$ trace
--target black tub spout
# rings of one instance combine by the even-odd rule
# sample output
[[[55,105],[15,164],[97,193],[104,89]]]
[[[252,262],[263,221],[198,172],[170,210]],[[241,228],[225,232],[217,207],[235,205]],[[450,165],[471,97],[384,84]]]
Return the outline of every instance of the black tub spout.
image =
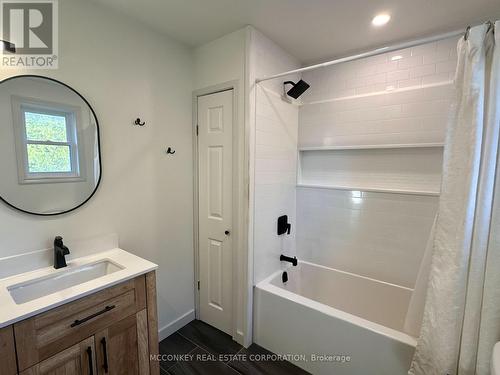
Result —
[[[293,258],[291,257],[286,256],[282,254],[280,256],[280,261],[284,261],[292,263],[293,266],[297,266],[298,262],[298,259],[294,256]]]

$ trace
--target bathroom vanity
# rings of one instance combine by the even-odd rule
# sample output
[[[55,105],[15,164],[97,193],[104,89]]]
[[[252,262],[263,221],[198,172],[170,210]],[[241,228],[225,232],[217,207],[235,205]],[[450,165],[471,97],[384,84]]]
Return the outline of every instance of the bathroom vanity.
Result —
[[[159,374],[159,362],[150,359],[150,355],[158,354],[158,338],[155,273],[156,265],[120,249],[114,249],[71,261],[64,269],[55,270],[49,267],[6,278],[0,280],[0,375],[92,374]]]

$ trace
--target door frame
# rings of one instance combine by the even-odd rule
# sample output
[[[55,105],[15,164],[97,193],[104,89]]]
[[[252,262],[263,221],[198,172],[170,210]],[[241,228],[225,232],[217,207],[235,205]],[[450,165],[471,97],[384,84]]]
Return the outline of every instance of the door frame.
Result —
[[[243,109],[238,106],[241,93],[238,80],[234,80],[193,91],[193,121],[192,125],[193,141],[193,196],[194,200],[193,211],[194,282],[195,310],[195,317],[199,320],[200,312],[200,295],[198,286],[200,268],[199,261],[199,192],[198,179],[199,175],[198,164],[198,138],[197,134],[198,116],[198,97],[233,90],[233,160],[237,160],[232,166],[232,183],[233,218],[231,228],[231,234],[233,241],[232,265],[233,269],[232,276],[232,327],[231,331],[233,339],[243,345],[248,341],[249,334],[246,330],[247,324],[246,308],[248,299],[246,286],[248,277],[247,273],[238,272],[238,270],[246,270],[248,262],[247,255],[246,237],[248,221],[248,201],[247,188],[241,189],[241,185],[248,185],[247,177],[240,178],[241,170],[245,170],[247,158],[244,154],[245,136],[244,126],[239,126],[239,118]],[[238,296],[242,297],[243,307],[238,305]],[[240,328],[238,322],[242,322]]]

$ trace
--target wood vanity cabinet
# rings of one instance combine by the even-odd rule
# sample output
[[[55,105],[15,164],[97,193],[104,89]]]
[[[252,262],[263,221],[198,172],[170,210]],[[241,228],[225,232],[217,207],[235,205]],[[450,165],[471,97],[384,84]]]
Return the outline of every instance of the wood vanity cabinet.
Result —
[[[111,287],[53,309],[13,325],[13,333],[17,358],[17,370],[20,375],[131,375],[159,375],[159,362],[151,359],[150,355],[158,354],[158,343],[155,271]],[[4,375],[4,369],[0,367],[0,374]]]

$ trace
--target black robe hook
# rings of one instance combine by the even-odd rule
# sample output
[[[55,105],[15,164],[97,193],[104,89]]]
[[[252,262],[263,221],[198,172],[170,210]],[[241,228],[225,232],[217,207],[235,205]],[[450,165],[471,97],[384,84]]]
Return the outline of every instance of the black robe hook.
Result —
[[[141,119],[139,118],[137,118],[134,123],[134,125],[136,125],[141,126],[141,127],[145,125],[145,122],[141,122]]]

